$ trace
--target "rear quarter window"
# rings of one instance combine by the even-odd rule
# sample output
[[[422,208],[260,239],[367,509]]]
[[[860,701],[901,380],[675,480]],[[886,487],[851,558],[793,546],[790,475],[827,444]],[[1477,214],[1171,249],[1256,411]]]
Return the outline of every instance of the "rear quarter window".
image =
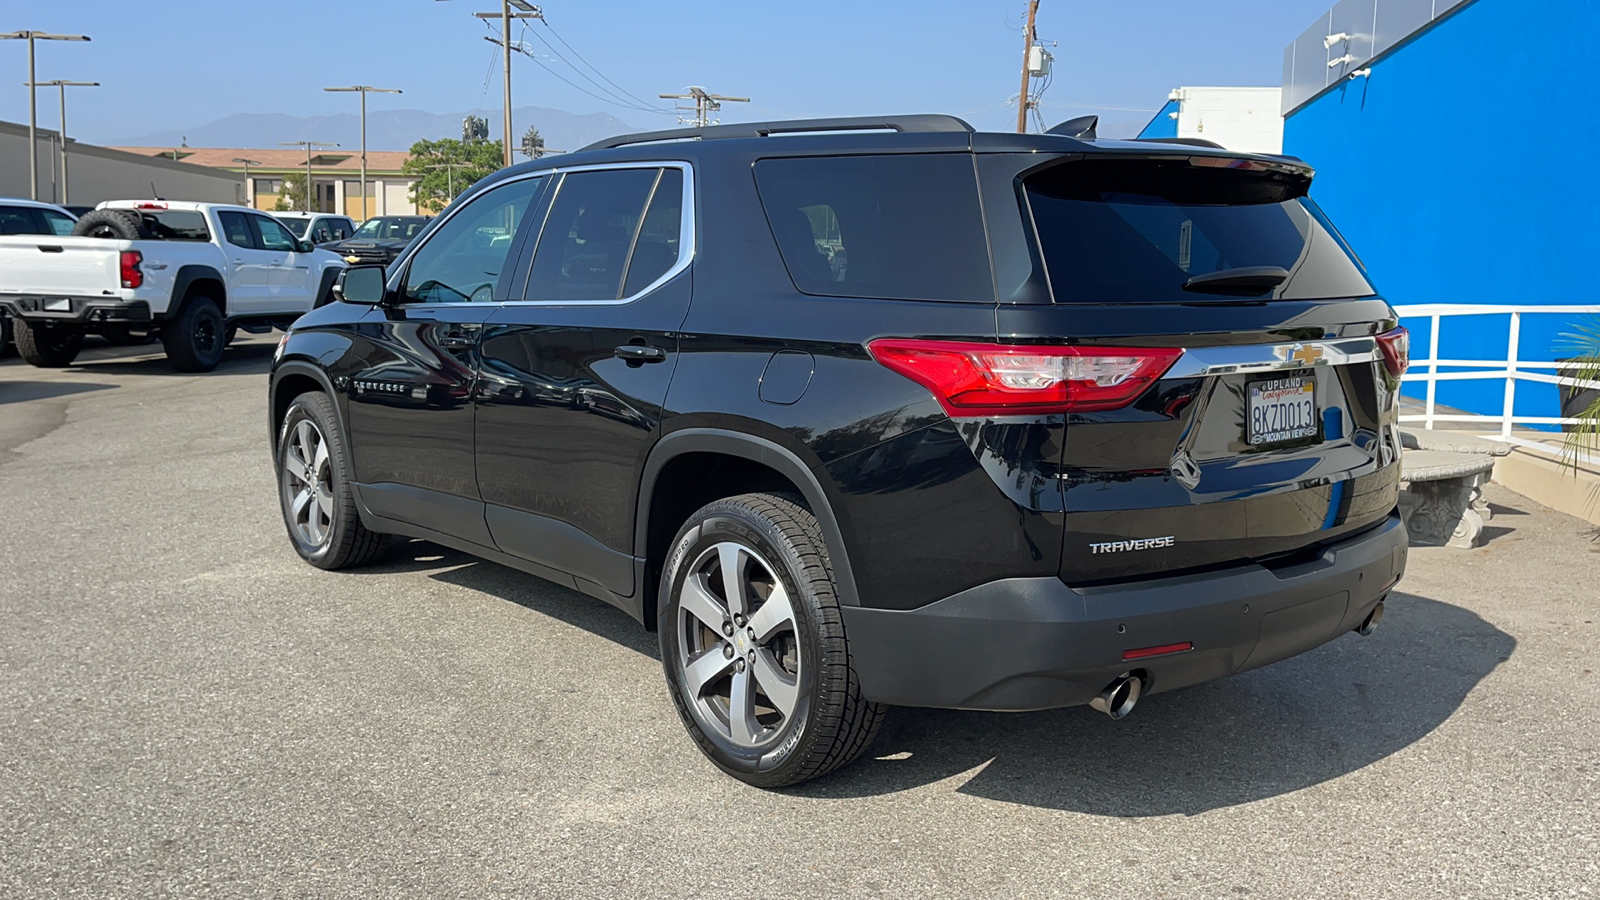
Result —
[[[981,302],[994,302],[995,296],[972,159],[964,154],[784,158],[760,160],[755,167],[758,190],[770,226],[790,276],[800,292],[825,296]]]
[[[1235,295],[1273,299],[1316,299],[1370,296],[1374,291],[1358,264],[1319,215],[1303,201],[1305,180],[1210,165],[1191,165],[1186,158],[1160,160],[1085,160],[1063,163],[1028,177],[1024,183],[1027,202],[1056,303],[1192,302],[1218,298],[1185,286],[1190,278],[1242,268],[1268,266],[1285,269],[1290,277],[1271,290],[1241,291]]]

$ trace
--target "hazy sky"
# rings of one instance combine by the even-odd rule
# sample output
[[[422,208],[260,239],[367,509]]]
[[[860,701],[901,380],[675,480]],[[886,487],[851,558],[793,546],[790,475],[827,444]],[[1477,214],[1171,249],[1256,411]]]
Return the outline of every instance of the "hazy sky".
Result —
[[[52,0],[0,0],[0,32],[27,29],[89,34],[93,43],[39,43],[37,78],[100,81],[103,87],[69,89],[69,133],[91,142],[198,125],[237,113],[330,114],[355,110],[355,95],[324,93],[321,87],[359,83],[402,88],[403,97],[372,96],[370,108],[412,108],[438,112],[500,106],[497,49],[482,39],[490,31],[470,13],[499,7],[498,0]],[[898,112],[959,113],[981,128],[1005,129],[1016,117],[1004,104],[1018,92],[1023,2],[832,2],[677,2],[547,0],[542,6],[550,24],[513,29],[538,54],[554,55],[536,34],[579,66],[578,53],[624,90],[656,106],[655,95],[695,84],[755,102],[728,105],[724,120]],[[1147,120],[1178,85],[1278,85],[1283,48],[1332,4],[1329,0],[1042,0],[1039,37],[1058,42],[1054,82],[1043,98],[1046,124],[1090,112],[1109,120]],[[640,127],[670,127],[674,116],[606,103],[558,80],[552,71],[594,94],[604,93],[558,60],[515,58],[514,103],[586,112],[605,111]],[[0,45],[0,120],[26,122],[26,43],[4,40]],[[40,92],[40,125],[56,126],[55,91]]]

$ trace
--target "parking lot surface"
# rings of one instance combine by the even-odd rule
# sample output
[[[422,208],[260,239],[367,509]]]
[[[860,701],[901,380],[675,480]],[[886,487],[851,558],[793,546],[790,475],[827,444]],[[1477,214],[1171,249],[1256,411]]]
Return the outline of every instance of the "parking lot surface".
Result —
[[[421,541],[402,543],[376,567],[326,573],[301,563],[282,532],[266,445],[265,374],[276,334],[238,343],[215,374],[178,376],[153,347],[93,348],[70,370],[34,370],[12,356],[0,362],[0,884],[0,897],[1130,897],[1557,897],[1600,896],[1600,549],[1582,523],[1494,487],[1487,546],[1473,551],[1419,548],[1374,637],[1348,636],[1304,656],[1232,679],[1148,698],[1120,723],[1083,708],[1016,715],[898,709],[868,758],[831,778],[784,792],[757,791],[715,771],[684,735],[665,690],[653,636],[609,605]]]

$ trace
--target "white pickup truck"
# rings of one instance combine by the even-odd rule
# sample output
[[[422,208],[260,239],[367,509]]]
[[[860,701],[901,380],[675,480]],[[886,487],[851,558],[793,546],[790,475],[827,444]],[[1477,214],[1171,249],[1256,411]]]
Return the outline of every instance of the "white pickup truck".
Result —
[[[0,236],[0,311],[13,317],[19,353],[36,367],[62,367],[74,361],[86,333],[120,334],[146,332],[160,336],[169,360],[179,371],[209,371],[217,365],[234,328],[256,333],[286,327],[304,313],[327,302],[344,260],[295,237],[272,216],[245,207],[195,202],[113,201],[83,215],[71,236],[24,235]]]

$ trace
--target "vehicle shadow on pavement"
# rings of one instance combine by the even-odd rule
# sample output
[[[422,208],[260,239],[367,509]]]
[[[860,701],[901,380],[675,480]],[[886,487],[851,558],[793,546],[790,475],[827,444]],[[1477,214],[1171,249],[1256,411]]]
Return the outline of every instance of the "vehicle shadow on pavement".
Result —
[[[111,389],[118,386],[113,384],[16,381],[14,382],[0,382],[0,405],[12,403],[50,399],[75,394]]]
[[[70,368],[110,375],[150,375],[196,377],[197,373],[178,372],[161,352],[160,344],[142,346],[113,348],[119,355],[111,356],[112,350],[102,350],[92,358],[81,358]],[[262,342],[252,342],[228,347],[214,372],[219,373],[259,371],[265,373],[276,347],[276,343]]]
[[[514,569],[420,539],[398,539],[382,559],[374,565],[349,570],[350,575],[391,574],[429,569],[443,569],[429,574],[431,578],[496,597],[558,620],[659,661],[658,644],[654,632],[648,632],[625,612],[600,600]]]
[[[1300,657],[1217,682],[1145,698],[1128,718],[1118,722],[1083,707],[1022,715],[897,708],[865,758],[829,778],[793,789],[799,795],[832,798],[893,793],[974,772],[958,790],[965,794],[1030,806],[1118,817],[1189,815],[1281,795],[1347,775],[1407,747],[1444,724],[1475,687],[1515,651],[1516,640],[1466,609],[1425,597],[1396,593],[1390,598],[1382,627],[1369,639],[1348,635]]]

